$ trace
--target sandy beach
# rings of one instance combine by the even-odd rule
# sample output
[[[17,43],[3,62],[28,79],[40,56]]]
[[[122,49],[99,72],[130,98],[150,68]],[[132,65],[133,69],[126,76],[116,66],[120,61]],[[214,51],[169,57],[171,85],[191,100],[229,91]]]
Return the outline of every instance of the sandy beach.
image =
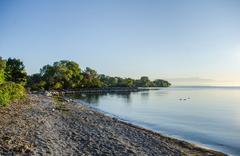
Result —
[[[42,95],[36,94],[29,94],[26,99],[12,104],[8,107],[2,108],[0,110],[0,155],[125,155],[169,155],[173,156],[182,155],[196,155],[209,156],[216,155],[220,156],[225,154],[213,150],[205,149],[184,141],[164,136],[160,134],[116,119],[105,115],[95,110],[84,105],[75,103],[71,101],[60,100]]]

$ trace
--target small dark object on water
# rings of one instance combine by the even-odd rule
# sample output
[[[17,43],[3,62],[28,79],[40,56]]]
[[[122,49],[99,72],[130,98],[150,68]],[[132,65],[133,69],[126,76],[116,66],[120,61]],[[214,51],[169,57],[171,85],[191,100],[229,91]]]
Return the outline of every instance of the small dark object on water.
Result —
[[[189,97],[187,98],[181,98],[178,100],[183,101],[181,100],[185,101],[191,99]]]

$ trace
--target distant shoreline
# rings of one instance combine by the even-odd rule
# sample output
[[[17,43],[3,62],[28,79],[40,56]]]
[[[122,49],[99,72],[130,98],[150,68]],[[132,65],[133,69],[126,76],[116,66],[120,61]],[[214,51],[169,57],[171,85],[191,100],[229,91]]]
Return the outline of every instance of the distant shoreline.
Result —
[[[105,115],[84,105],[72,102],[71,100],[57,100],[54,98],[36,94],[37,95],[29,94],[27,99],[14,103],[8,107],[4,108],[0,110],[0,155],[30,154],[33,155],[69,155],[71,154],[88,155],[156,155],[217,155],[221,156],[226,154],[209,149],[202,148],[188,142],[161,135],[161,134],[127,123]]]

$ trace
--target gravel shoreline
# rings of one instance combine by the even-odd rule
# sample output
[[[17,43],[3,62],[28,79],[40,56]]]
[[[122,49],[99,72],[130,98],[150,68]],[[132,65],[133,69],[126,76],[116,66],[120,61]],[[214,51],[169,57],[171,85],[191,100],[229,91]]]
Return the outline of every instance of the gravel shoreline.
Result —
[[[185,141],[180,140],[164,136],[160,134],[116,119],[105,115],[95,110],[84,105],[74,103],[74,102],[61,101],[42,95],[36,95],[30,94],[26,99],[15,103],[5,108],[0,108],[0,155],[85,155],[159,155],[167,155],[171,156],[184,155],[197,155],[208,156],[216,155],[220,156],[225,154],[215,151],[198,147]]]

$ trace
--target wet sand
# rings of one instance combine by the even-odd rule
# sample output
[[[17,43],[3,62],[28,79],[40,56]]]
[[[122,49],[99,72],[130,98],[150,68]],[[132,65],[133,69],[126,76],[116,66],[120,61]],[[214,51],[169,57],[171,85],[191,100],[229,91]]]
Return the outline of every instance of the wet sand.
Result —
[[[60,101],[53,98],[42,95],[36,95],[30,94],[26,99],[12,104],[8,107],[0,108],[0,155],[84,155],[159,155],[169,155],[173,156],[182,155],[195,155],[209,156],[216,155],[220,156],[226,154],[211,150],[202,148],[184,141],[168,137],[162,135],[140,127],[120,121],[114,118],[105,115],[93,109],[81,104],[77,104],[73,102],[69,102],[64,100]]]

